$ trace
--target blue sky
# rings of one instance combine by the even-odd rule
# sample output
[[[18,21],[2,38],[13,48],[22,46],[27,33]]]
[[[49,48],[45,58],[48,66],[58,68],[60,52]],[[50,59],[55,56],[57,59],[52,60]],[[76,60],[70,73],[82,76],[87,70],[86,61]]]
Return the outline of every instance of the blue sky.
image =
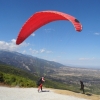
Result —
[[[96,68],[100,68],[100,0],[0,0],[0,49],[5,49],[13,51],[17,51],[21,53],[32,55],[36,57],[41,58],[52,61],[54,61],[67,65],[78,67],[87,67],[87,68],[91,67]],[[76,32],[71,22],[67,21],[56,21],[45,25],[37,30],[30,36],[20,45],[16,45],[15,42],[19,32],[22,26],[30,16],[39,11],[43,11],[44,10],[54,10],[66,13],[71,15],[77,18],[81,23],[83,27],[83,28],[82,32]]]

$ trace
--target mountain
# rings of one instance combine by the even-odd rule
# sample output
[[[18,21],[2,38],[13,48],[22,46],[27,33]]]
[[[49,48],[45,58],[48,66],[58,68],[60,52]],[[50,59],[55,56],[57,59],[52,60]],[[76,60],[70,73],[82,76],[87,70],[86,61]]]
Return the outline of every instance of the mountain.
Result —
[[[1,61],[0,60],[0,64],[7,64],[5,63]]]
[[[0,63],[4,63],[11,66],[17,68],[21,68],[19,69],[24,70],[31,74],[34,74],[36,76],[43,76],[43,74],[46,78],[52,80],[50,81],[55,81],[58,83],[56,84],[61,83],[68,85],[67,86],[73,90],[75,88],[79,89],[80,84],[80,80],[82,80],[84,82],[85,86],[85,90],[88,92],[92,91],[91,92],[93,93],[100,94],[100,89],[99,91],[100,85],[100,70],[94,69],[81,68],[75,67],[77,68],[73,67],[69,67],[65,66],[62,64],[56,62],[50,61],[49,61],[35,57],[28,55],[20,54],[22,53],[8,51],[0,50]],[[53,82],[52,84],[54,84]]]
[[[35,57],[28,55],[22,54],[17,52],[13,52],[5,50],[0,50],[0,61],[2,61],[2,62],[15,67],[20,68],[24,70],[26,70],[32,73],[34,73],[38,75],[39,74],[40,75],[42,75],[55,71],[51,69],[55,68],[59,68],[63,66],[65,66],[61,64],[56,62],[50,61],[49,61]]]

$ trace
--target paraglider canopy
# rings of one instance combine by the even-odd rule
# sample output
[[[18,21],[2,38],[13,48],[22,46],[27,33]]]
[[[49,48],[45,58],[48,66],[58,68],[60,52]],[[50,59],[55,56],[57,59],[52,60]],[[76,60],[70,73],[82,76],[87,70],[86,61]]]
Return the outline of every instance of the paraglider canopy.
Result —
[[[32,15],[26,22],[22,27],[18,35],[16,42],[17,45],[21,44],[23,41],[35,31],[39,28],[48,23],[53,22],[51,21],[63,20],[67,20],[71,22],[74,26],[76,31],[80,32],[82,30],[82,26],[80,22],[74,17],[68,14],[62,12],[54,11],[42,11],[38,12]]]

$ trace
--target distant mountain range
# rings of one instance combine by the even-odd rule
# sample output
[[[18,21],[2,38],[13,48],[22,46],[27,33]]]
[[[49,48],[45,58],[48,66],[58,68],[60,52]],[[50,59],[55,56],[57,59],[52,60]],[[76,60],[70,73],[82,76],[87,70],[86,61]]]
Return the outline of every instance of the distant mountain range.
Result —
[[[24,70],[26,70],[32,73],[41,74],[39,75],[46,74],[53,71],[53,70],[51,69],[56,68],[64,67],[64,65],[56,62],[50,61],[49,61],[35,57],[28,55],[23,54],[16,52],[4,50],[0,50],[0,62],[1,60],[3,64],[4,63],[8,65],[14,66],[15,67],[20,68]]]

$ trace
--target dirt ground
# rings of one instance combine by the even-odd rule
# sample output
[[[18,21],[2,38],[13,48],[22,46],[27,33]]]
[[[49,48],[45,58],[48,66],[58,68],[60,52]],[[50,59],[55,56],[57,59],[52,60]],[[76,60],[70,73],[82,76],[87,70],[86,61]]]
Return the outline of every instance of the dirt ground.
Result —
[[[56,91],[54,90],[45,88],[41,93],[41,91],[39,92],[38,93],[37,88],[26,88],[12,87],[4,87],[0,86],[0,100],[89,100],[87,99],[81,98],[73,96],[60,94],[53,91]]]
[[[76,93],[71,91],[65,90],[56,89],[48,88],[43,87],[43,89],[51,90],[58,94],[65,95],[72,96],[80,98],[82,98],[90,100],[100,100],[100,95],[88,94],[87,93],[83,94],[80,92],[81,93]],[[0,84],[0,86],[6,87],[10,87],[9,86],[2,84]]]
[[[73,91],[61,90],[57,89],[53,89],[54,91],[55,92],[59,94],[68,95],[77,97],[91,100],[100,100],[100,95],[88,94],[86,92],[86,94],[71,92]]]

